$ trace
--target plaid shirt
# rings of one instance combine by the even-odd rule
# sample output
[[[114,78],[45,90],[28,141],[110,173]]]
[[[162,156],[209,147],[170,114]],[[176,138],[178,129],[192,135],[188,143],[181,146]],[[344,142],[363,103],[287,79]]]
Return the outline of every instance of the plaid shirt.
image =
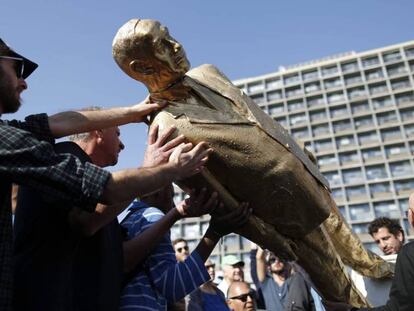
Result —
[[[12,292],[12,235],[11,212],[11,184],[16,183],[32,187],[43,193],[48,200],[65,200],[92,212],[103,191],[110,174],[94,165],[89,163],[83,164],[75,157],[69,154],[55,154],[53,147],[54,142],[49,128],[47,115],[41,114],[27,117],[25,122],[0,120],[0,310],[11,310]]]

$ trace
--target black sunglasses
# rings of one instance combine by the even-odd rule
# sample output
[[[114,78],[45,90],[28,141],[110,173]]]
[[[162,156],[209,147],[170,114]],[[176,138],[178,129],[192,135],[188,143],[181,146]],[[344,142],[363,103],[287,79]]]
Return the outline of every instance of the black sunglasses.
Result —
[[[227,299],[234,299],[241,300],[243,303],[247,301],[248,297],[250,297],[253,301],[255,298],[255,292],[252,290],[251,289],[248,293],[237,296],[231,297]]]
[[[268,263],[271,264],[275,263],[276,262],[280,262],[280,259],[276,257],[271,257],[268,259]]]
[[[0,56],[1,59],[5,59],[14,60],[14,67],[16,74],[17,78],[19,79],[23,77],[24,67],[24,59],[19,57],[5,56]]]
[[[175,250],[179,253],[181,253],[183,250],[188,251],[189,249],[189,247],[187,246],[183,246],[185,247],[180,247]]]

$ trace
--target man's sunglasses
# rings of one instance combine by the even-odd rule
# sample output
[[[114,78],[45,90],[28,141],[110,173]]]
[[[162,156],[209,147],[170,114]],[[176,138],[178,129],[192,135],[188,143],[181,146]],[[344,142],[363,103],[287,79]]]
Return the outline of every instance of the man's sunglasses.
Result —
[[[271,264],[275,263],[276,262],[280,262],[280,259],[276,257],[271,257],[268,259],[268,263]]]
[[[215,264],[210,264],[212,265],[205,265],[206,270],[207,269],[211,268],[215,268]]]
[[[5,56],[0,56],[0,59],[5,59],[14,60],[15,62],[14,68],[16,73],[17,78],[19,79],[23,77],[24,67],[24,59],[19,57]]]
[[[188,251],[189,249],[189,247],[187,246],[183,246],[185,247],[180,247],[175,250],[179,253],[181,253],[183,250]]]
[[[253,301],[255,298],[255,292],[252,290],[251,289],[248,293],[237,296],[227,298],[230,299],[236,299],[242,301],[244,303],[246,302],[249,296]]]

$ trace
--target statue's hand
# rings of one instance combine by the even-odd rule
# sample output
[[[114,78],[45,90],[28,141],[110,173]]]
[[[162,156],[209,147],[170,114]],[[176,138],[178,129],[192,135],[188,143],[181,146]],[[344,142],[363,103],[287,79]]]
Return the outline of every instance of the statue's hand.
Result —
[[[142,167],[150,167],[162,164],[167,163],[170,156],[176,147],[184,142],[184,137],[185,136],[181,135],[167,142],[168,138],[175,132],[176,128],[172,127],[160,135],[158,134],[159,126],[155,125],[150,128],[147,140],[147,147],[144,156]]]
[[[224,215],[219,215],[213,213],[210,221],[208,230],[212,232],[221,237],[233,232],[238,228],[244,225],[248,220],[250,216],[252,211],[249,207],[249,203],[241,203],[239,207],[231,212]]]

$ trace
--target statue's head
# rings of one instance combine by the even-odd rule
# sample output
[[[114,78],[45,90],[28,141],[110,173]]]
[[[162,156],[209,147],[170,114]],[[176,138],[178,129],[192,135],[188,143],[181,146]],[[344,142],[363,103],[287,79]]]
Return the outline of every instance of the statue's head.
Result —
[[[154,86],[154,84],[160,86],[167,85],[182,77],[189,69],[190,65],[183,48],[175,39],[170,36],[167,28],[161,25],[158,21],[145,19],[132,19],[122,26],[118,31],[113,41],[113,57],[122,70],[128,75],[134,79],[142,82],[149,86]]]

